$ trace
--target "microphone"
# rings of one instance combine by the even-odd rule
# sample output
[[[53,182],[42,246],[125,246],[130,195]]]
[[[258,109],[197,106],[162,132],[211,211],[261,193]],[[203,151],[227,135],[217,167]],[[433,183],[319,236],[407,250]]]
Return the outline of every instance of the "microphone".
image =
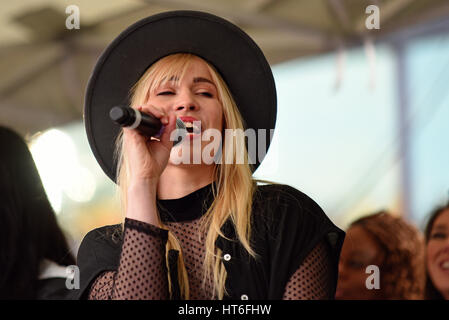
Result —
[[[159,119],[150,114],[139,111],[128,106],[118,105],[111,108],[109,115],[112,121],[123,127],[136,130],[140,133],[145,136],[159,138],[165,127]],[[174,141],[173,146],[182,141],[186,133],[186,127],[184,123],[181,119],[177,118],[176,121],[176,128],[178,131],[178,139]]]

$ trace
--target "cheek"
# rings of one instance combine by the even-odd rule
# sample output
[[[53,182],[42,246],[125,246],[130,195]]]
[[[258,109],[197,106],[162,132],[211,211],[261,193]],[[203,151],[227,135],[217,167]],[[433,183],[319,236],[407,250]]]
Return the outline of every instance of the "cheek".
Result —
[[[222,112],[221,114],[221,110],[217,110],[219,111],[210,114],[209,117],[209,126],[210,128],[214,128],[220,131],[221,132],[223,128],[223,120],[224,118]]]
[[[430,268],[434,261],[439,248],[438,244],[433,242],[434,241],[430,241],[427,246],[426,251],[426,256],[427,264]]]
[[[221,128],[223,121],[224,117],[222,108],[223,107],[219,106],[216,111],[214,115],[215,123],[219,125]]]
[[[365,273],[365,268],[361,269],[363,270],[355,270],[351,271],[349,277],[347,278],[351,279],[348,281],[352,283],[354,287],[361,288],[365,290],[366,288],[365,284],[366,280],[370,275],[370,274]]]

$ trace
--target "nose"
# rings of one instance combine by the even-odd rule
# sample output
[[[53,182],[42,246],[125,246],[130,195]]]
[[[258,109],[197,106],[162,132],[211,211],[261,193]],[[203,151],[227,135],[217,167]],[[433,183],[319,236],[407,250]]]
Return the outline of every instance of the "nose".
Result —
[[[175,112],[180,112],[195,111],[199,110],[199,106],[193,94],[189,92],[183,92],[178,95],[179,99],[175,102],[174,107]]]
[[[191,104],[180,104],[182,105],[178,105],[175,107],[175,111],[180,111],[184,110],[193,111],[197,109],[196,106],[197,105]]]

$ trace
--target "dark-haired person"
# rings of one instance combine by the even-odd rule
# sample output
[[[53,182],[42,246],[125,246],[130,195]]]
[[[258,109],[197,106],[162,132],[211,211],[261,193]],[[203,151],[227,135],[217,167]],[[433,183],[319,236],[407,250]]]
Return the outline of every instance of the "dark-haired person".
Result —
[[[75,265],[75,259],[71,253],[65,237],[57,222],[54,212],[49,202],[31,154],[25,141],[16,133],[8,128],[0,127],[0,190],[0,225],[3,229],[0,233],[0,299],[62,299],[67,298],[70,292],[65,285],[67,275],[65,266]]]
[[[221,135],[225,132],[247,129],[256,131],[273,129],[276,115],[276,95],[271,69],[257,45],[241,30],[227,21],[209,14],[190,11],[164,12],[139,21],[124,32],[108,47],[96,66],[87,91],[85,114],[87,134],[94,153],[106,174],[119,185],[125,224],[96,229],[87,234],[80,247],[78,257],[81,279],[79,298],[103,299],[330,299],[334,296],[339,253],[344,235],[329,219],[314,201],[296,189],[285,185],[258,185],[252,176],[253,169],[248,161],[238,162],[239,150],[245,157],[248,151],[237,135]],[[120,129],[107,118],[111,106],[128,100],[131,107],[159,118],[166,128],[158,141],[129,128]],[[174,131],[176,118],[183,120],[190,129],[183,142],[174,147],[169,135]],[[117,163],[113,162],[115,141],[117,141]],[[209,147],[211,142],[222,147],[221,152]],[[216,134],[212,139],[204,139],[207,132]],[[178,162],[180,154],[187,161]]]
[[[424,298],[424,281],[425,277],[424,262],[424,243],[420,231],[400,217],[395,217],[387,212],[383,211],[363,217],[353,222],[347,230],[340,258],[339,271],[336,299],[345,300],[415,300]],[[377,277],[378,287],[374,286],[376,281],[374,277]]]
[[[427,269],[426,286],[426,298],[433,300],[440,300],[442,299],[449,300],[449,203],[435,209],[431,214],[425,230],[426,248],[426,265]]]

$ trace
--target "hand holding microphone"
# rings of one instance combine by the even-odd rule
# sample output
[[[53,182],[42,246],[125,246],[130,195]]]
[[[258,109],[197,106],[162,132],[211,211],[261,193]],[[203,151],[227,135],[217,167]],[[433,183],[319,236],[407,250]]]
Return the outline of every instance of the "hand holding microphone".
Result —
[[[138,110],[127,106],[120,105],[113,107],[110,111],[110,118],[116,123],[121,126],[129,129],[133,129],[137,130],[141,134],[148,137],[154,137],[159,138],[163,131],[164,127],[159,119],[151,114],[142,112]],[[181,119],[177,118],[176,121],[176,128],[180,134],[178,135],[178,139],[174,141],[174,145],[180,142],[185,134],[186,127]]]
[[[119,106],[113,107],[110,111],[111,120],[123,127],[124,150],[122,151],[127,155],[129,185],[138,185],[144,183],[151,189],[155,189],[160,176],[167,165],[173,143],[174,142],[169,139],[178,122],[178,127],[185,128],[184,124],[181,120],[177,121],[175,114],[169,116],[162,110],[152,105],[147,105],[134,109],[127,106]],[[159,142],[150,138],[152,137],[158,138]],[[180,130],[182,135],[186,130]],[[179,142],[183,138],[181,137],[175,143]]]

